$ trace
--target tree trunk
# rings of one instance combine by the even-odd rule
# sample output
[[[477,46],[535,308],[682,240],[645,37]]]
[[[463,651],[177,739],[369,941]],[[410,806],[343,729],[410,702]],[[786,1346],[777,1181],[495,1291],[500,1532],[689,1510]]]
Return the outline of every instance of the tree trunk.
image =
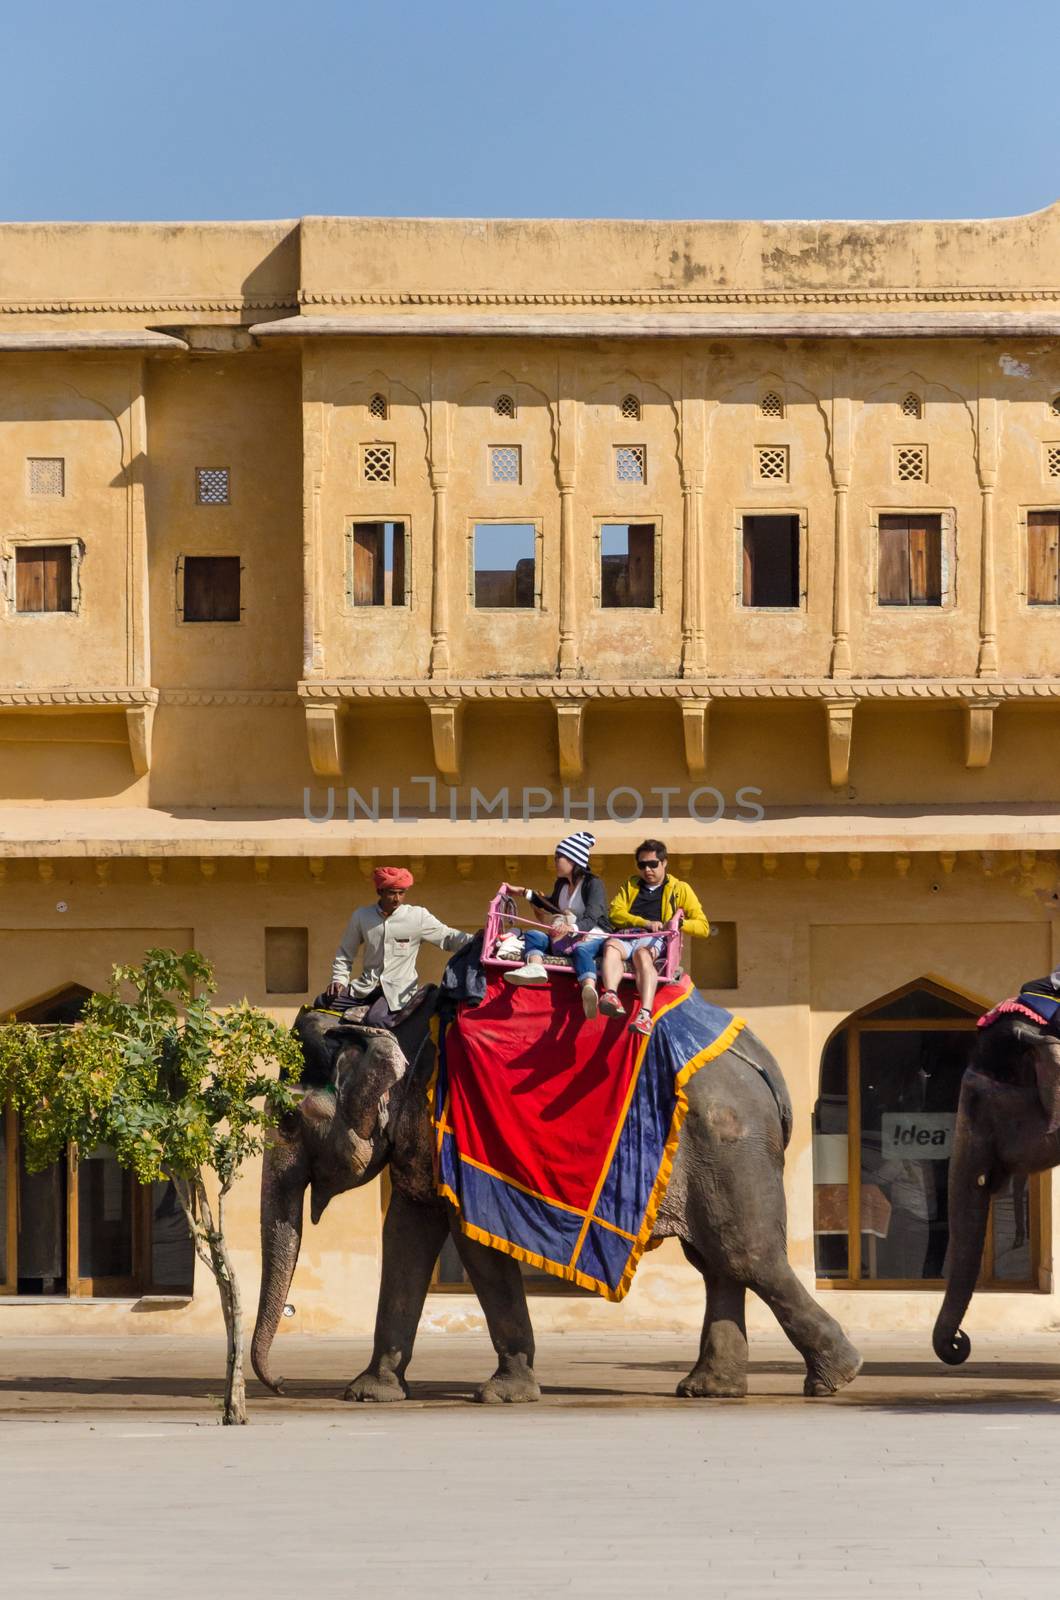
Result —
[[[216,1226],[204,1187],[200,1179],[196,1184],[198,1211],[206,1235],[212,1270],[217,1283],[226,1331],[226,1374],[222,1422],[226,1425],[243,1425],[247,1423],[244,1364],[244,1343],[241,1293],[224,1234],[224,1207],[227,1190],[222,1186],[218,1199]]]

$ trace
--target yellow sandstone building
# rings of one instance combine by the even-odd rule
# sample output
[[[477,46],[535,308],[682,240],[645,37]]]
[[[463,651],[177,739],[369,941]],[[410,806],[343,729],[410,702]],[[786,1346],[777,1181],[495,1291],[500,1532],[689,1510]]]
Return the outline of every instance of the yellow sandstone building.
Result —
[[[934,1317],[946,1245],[946,1160],[963,1056],[978,1012],[1059,963],[1057,866],[1060,727],[1060,205],[1023,218],[932,223],[493,222],[324,218],[241,224],[0,227],[0,1008],[29,1018],[58,1018],[148,945],[198,946],[216,965],[222,1001],[246,996],[285,1019],[328,982],[333,949],[378,860],[412,866],[418,898],[449,923],[475,928],[501,880],[546,885],[553,843],[573,825],[597,834],[596,866],[614,889],[642,836],[662,836],[715,926],[685,959],[709,999],[744,1014],[784,1065],[797,1113],[787,1167],[792,1259],[849,1328],[926,1329]],[[137,1191],[100,1151],[30,1177],[9,1114],[0,1147],[0,1332],[201,1330],[217,1317],[212,1285],[197,1284],[169,1195]],[[366,1331],[373,1321],[382,1201],[378,1186],[340,1198],[306,1237],[286,1329]],[[996,1200],[984,1278],[969,1327],[1044,1328],[1057,1320],[1055,1187],[1048,1177]],[[670,1244],[646,1260],[623,1307],[542,1291],[538,1327],[699,1326],[702,1284]],[[447,1254],[426,1313],[431,1326],[474,1327],[477,1309]],[[252,1300],[257,1263],[256,1174],[239,1188],[234,1240]]]

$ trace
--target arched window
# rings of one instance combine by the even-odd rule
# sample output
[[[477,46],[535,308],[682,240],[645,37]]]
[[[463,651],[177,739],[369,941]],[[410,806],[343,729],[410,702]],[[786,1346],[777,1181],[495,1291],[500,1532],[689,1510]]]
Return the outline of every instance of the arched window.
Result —
[[[1060,395],[1056,395],[1052,400],[1050,404],[1050,413],[1055,418],[1060,418]]]
[[[494,412],[499,417],[514,420],[516,416],[516,408],[514,398],[506,392],[497,396],[494,405]]]
[[[384,421],[388,419],[388,406],[386,398],[380,393],[376,393],[371,398],[369,405],[369,414],[373,419]]]
[[[780,394],[775,391],[769,391],[761,397],[760,412],[763,417],[767,418],[782,419],[785,413],[784,403]]]
[[[922,415],[922,405],[919,396],[910,391],[904,398],[901,405],[901,412],[904,417],[912,419],[920,419]]]
[[[621,403],[620,410],[622,418],[629,421],[639,421],[641,417],[641,407],[640,402],[634,394],[626,394]]]
[[[852,1014],[824,1047],[813,1131],[815,1253],[819,1280],[848,1286],[941,1286],[949,1234],[947,1180],[959,1091],[980,1009],[960,995],[924,978]],[[1010,1183],[994,1199],[983,1270],[984,1281],[1032,1288],[1035,1269],[1032,1239],[1037,1237],[1037,1186]]]

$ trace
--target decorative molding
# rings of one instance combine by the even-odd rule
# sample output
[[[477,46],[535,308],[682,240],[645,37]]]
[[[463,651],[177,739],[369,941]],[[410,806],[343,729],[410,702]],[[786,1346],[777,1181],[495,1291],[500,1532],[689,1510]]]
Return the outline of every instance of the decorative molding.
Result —
[[[83,689],[68,688],[0,690],[0,711],[39,710],[55,709],[59,710],[80,709],[87,710],[150,706],[158,704],[158,691],[152,688],[115,688]]]
[[[455,700],[624,700],[639,699],[676,700],[754,699],[834,702],[841,707],[850,700],[934,702],[956,704],[1060,699],[1060,678],[984,680],[972,678],[948,679],[744,679],[740,678],[690,679],[565,680],[520,678],[365,681],[344,679],[303,681],[297,691],[305,703],[318,703],[392,699],[448,702]]]
[[[341,777],[343,772],[339,709],[333,705],[315,705],[307,704],[305,709],[307,740],[310,764],[314,774],[320,777],[334,778]]]
[[[970,288],[793,289],[688,291],[643,289],[626,292],[586,291],[456,291],[328,292],[299,289],[297,298],[298,305],[403,306],[540,306],[743,305],[887,304],[1060,302],[1060,294],[1055,287],[1018,289]]]
[[[136,777],[148,776],[151,766],[153,726],[156,708],[156,704],[152,703],[143,706],[127,708],[125,714],[131,760]]]
[[[113,299],[32,301],[0,300],[0,316],[87,314],[119,315],[128,313],[143,314],[162,312],[198,313],[203,312],[216,313],[250,311],[295,311],[299,302],[295,299],[274,299],[247,295],[241,298],[223,299],[174,298],[149,300],[141,299],[131,300]]]
[[[828,763],[830,783],[833,788],[845,787],[849,781],[854,711],[857,701],[853,698],[825,700]]]
[[[564,783],[579,782],[584,775],[584,701],[571,699],[555,701],[558,741],[558,765],[560,778]]]
[[[296,690],[240,690],[210,689],[198,690],[164,689],[158,691],[159,703],[166,705],[203,707],[296,706],[302,702]]]

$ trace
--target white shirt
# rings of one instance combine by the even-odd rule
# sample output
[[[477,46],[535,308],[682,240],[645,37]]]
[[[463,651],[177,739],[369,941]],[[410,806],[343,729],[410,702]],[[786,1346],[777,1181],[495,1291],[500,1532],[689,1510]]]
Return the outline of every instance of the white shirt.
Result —
[[[460,950],[471,938],[471,934],[447,926],[420,905],[401,904],[385,919],[378,904],[355,909],[343,934],[333,962],[332,982],[349,987],[355,994],[364,996],[381,987],[389,1009],[396,1011],[408,1001],[419,985],[416,963],[420,944],[424,939],[448,951]],[[352,958],[363,944],[364,950],[360,975],[351,981]]]

